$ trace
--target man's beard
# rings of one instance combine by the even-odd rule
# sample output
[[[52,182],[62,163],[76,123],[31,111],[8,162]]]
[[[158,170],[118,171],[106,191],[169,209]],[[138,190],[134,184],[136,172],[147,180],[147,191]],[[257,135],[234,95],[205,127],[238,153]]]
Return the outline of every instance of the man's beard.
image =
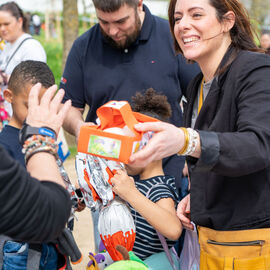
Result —
[[[127,48],[134,43],[137,39],[140,33],[141,29],[141,22],[138,14],[136,12],[135,19],[135,28],[133,32],[131,34],[127,35],[124,43],[119,43],[114,40],[103,31],[102,27],[100,27],[105,40],[113,47],[119,49],[123,49]]]

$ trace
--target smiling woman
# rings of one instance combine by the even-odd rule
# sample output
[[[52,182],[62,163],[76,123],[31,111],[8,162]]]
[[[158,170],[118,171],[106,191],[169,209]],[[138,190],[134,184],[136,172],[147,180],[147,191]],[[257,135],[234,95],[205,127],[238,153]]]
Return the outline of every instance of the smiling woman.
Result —
[[[214,72],[221,59],[229,46],[231,42],[229,31],[234,22],[233,13],[225,15],[232,17],[231,20],[219,22],[216,16],[216,9],[210,5],[205,1],[201,3],[197,3],[190,5],[190,1],[178,1],[175,8],[175,16],[174,35],[184,55],[188,59],[196,61],[200,64],[201,68],[204,67],[206,75],[206,80],[209,80],[213,74],[208,74],[209,71],[207,67],[211,67]],[[209,54],[212,57],[209,59]]]
[[[255,45],[253,33],[246,11],[238,0],[171,0],[169,8],[169,20],[176,52],[181,53],[188,59],[199,63],[202,72],[189,84],[186,95],[187,102],[184,113],[184,123],[186,127],[181,129],[166,123],[143,123],[136,127],[139,132],[154,131],[155,135],[144,148],[130,157],[130,164],[140,166],[176,153],[186,156],[191,184],[190,194],[179,203],[177,213],[184,227],[189,229],[193,228],[190,219],[199,226],[199,237],[201,252],[201,270],[209,269],[213,270],[226,268],[231,269],[266,269],[270,267],[270,203],[269,199],[270,187],[270,111],[269,103],[270,97],[270,57],[262,53]]]
[[[236,47],[240,49],[256,50],[256,46],[253,40],[252,31],[250,24],[242,6],[240,12],[242,12],[239,17],[233,11],[233,3],[228,4],[230,9],[225,8],[223,3],[218,0],[211,0],[213,1],[203,0],[192,1],[184,0],[180,1],[172,0],[170,4],[169,11],[170,23],[171,29],[174,34],[175,44],[176,51],[183,53],[186,58],[198,62],[203,72],[205,81],[209,81],[213,78],[219,64],[224,55],[231,43]]]

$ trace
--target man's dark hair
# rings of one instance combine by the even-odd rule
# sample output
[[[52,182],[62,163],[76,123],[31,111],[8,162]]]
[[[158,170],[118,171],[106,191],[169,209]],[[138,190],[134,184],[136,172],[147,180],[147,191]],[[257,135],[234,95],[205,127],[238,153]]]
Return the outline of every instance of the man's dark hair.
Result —
[[[158,119],[162,121],[169,122],[172,112],[171,107],[168,101],[166,96],[158,93],[152,88],[148,88],[144,93],[138,92],[137,92],[135,96],[132,97],[132,104],[131,106],[133,111],[141,113]]]
[[[93,3],[96,9],[98,9],[104,12],[113,12],[118,10],[125,4],[129,5],[128,6],[136,8],[138,6],[139,0],[93,0]]]
[[[16,66],[11,74],[8,84],[8,87],[15,95],[20,93],[24,88],[27,85],[25,84],[29,84],[33,85],[37,83],[41,83],[43,87],[48,88],[56,83],[55,82],[54,76],[52,72],[46,63],[39,61],[28,60],[22,62]]]

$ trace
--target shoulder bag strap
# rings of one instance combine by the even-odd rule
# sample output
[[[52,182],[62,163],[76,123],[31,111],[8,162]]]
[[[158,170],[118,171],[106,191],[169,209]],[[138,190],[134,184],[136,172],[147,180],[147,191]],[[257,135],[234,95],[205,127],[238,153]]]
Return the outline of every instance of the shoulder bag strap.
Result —
[[[13,53],[9,58],[4,70],[3,69],[3,73],[7,68],[10,62],[19,49],[26,40],[33,39],[32,37],[28,37],[26,38],[21,42]]]
[[[162,234],[157,231],[156,231],[160,240],[161,243],[163,247],[164,251],[165,252],[168,259],[171,265],[173,270],[177,270],[176,266],[175,265],[170,251],[165,238]]]
[[[177,270],[176,266],[175,265],[170,251],[168,247],[168,245],[164,236],[156,230],[158,236],[163,248],[166,255],[171,265],[173,270]],[[159,185],[160,184],[155,184],[157,185],[152,186],[148,191],[146,195],[146,196],[149,200],[149,195],[151,190],[155,187]]]

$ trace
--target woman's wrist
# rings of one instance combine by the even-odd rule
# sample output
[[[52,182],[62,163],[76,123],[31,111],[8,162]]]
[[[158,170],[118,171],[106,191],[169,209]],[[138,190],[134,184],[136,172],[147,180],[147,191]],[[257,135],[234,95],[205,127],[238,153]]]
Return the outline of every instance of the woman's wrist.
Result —
[[[177,154],[178,155],[184,155],[184,154],[187,150],[190,138],[189,139],[189,135],[188,132],[186,128],[180,127],[180,130],[183,132],[184,136],[184,144],[180,150]]]
[[[201,154],[201,145],[200,136],[198,132],[196,130],[197,136],[197,144],[195,150],[191,156],[196,158],[200,158]]]
[[[179,152],[176,154],[186,156],[188,155],[191,156],[198,156],[198,153],[200,156],[200,141],[199,134],[196,130],[189,128],[185,128],[181,127],[180,129],[181,129],[184,135],[184,141],[183,146]]]

